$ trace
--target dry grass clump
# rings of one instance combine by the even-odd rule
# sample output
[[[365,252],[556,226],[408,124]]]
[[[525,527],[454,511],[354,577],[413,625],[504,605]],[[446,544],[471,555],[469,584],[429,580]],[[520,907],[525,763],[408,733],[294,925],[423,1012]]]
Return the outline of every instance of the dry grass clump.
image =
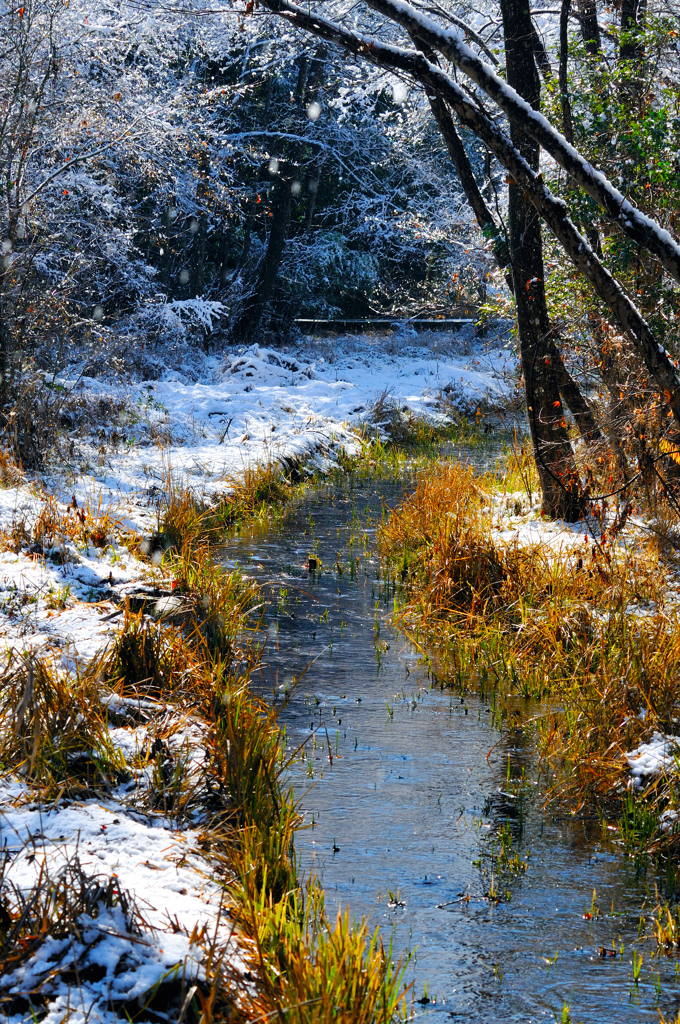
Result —
[[[489,535],[488,495],[476,479],[472,470],[458,465],[444,465],[434,474],[422,474],[415,491],[391,516],[380,530],[380,547],[391,572],[396,573],[410,593],[417,593],[424,615],[441,617],[457,611],[484,614],[487,606],[498,602],[506,571],[502,554]]]
[[[254,966],[259,968],[260,991],[249,1009],[256,1019],[284,1019],[300,1024],[388,1024],[409,1019],[406,988],[403,984],[404,965],[401,960],[393,965],[391,948],[385,949],[377,931],[370,935],[366,923],[351,924],[348,913],[338,915],[334,924],[327,919],[323,904],[323,894],[317,885],[312,885],[306,894],[295,888],[276,905],[264,893],[249,905],[250,916],[244,919],[255,948]]]
[[[583,545],[565,552],[500,539],[498,516],[492,500],[492,480],[476,477],[472,469],[456,463],[440,465],[420,477],[415,490],[380,528],[379,545],[388,567],[414,601],[406,611],[411,616],[420,615],[423,622],[440,619],[468,626],[498,620],[535,634],[537,646],[551,646],[559,639],[568,647],[576,633],[583,632],[585,617],[595,608],[618,609],[632,602],[660,600],[664,584],[654,560],[611,550],[606,541],[584,538]],[[568,622],[563,621],[564,608],[572,613]]]
[[[543,752],[556,770],[557,790],[579,805],[593,798],[615,799],[621,807],[621,787],[629,769],[622,753],[649,739],[653,731],[677,733],[675,722],[680,715],[680,619],[678,609],[668,600],[667,579],[656,551],[640,547],[634,552],[590,535],[565,551],[501,540],[492,481],[477,478],[461,465],[443,465],[422,476],[414,493],[397,508],[380,530],[380,548],[389,572],[408,598],[400,614],[401,622],[423,639],[436,641],[443,675],[464,686],[475,683],[499,701],[513,693],[540,700],[549,698],[549,707],[534,724]],[[676,804],[668,785],[656,786],[653,796],[657,811]],[[631,837],[642,835],[641,811],[633,807],[629,821]]]
[[[22,470],[16,462],[14,458],[13,453],[4,448],[0,448],[0,487],[6,488],[20,486],[24,481],[24,475]]]
[[[220,514],[228,523],[232,524],[240,520],[267,518],[275,513],[289,498],[292,490],[291,485],[278,465],[271,463],[247,468],[240,477],[233,477],[229,479],[230,492],[221,500]]]
[[[100,703],[95,671],[90,670],[70,676],[60,671],[49,661],[27,655],[19,656],[11,655],[4,669],[0,705],[0,762],[4,770],[18,772],[47,799],[67,795],[71,797],[101,790],[108,791],[127,775],[124,759],[110,741],[104,713]]]
[[[179,557],[170,559],[168,565],[174,579],[174,593],[182,599],[190,610],[190,621],[196,640],[200,639],[215,655],[218,651],[223,658],[232,656],[236,634],[244,626],[244,616],[254,611],[256,592],[251,585],[245,582],[239,572],[228,572],[214,562],[213,557],[202,547],[189,558],[184,550]]]
[[[110,507],[102,508],[101,498],[96,506],[88,501],[83,507],[79,507],[74,499],[65,509],[61,509],[55,498],[51,496],[44,499],[44,504],[32,530],[33,553],[44,553],[53,548],[57,548],[68,540],[78,545],[92,545],[97,548],[102,549],[115,538],[122,528],[123,518]]]
[[[262,520],[274,517],[292,495],[292,485],[279,465],[270,463],[246,469],[241,476],[226,479],[229,490],[210,503],[199,498],[169,473],[164,490],[165,495],[159,518],[159,528],[151,543],[152,550],[167,550],[171,548],[180,551],[182,547],[217,541],[224,531],[258,519]]]
[[[112,691],[123,697],[140,697],[155,700],[179,699],[191,690],[191,677],[196,666],[196,659],[190,647],[186,644],[180,631],[169,627],[163,627],[151,622],[141,612],[134,615],[127,615],[124,627],[100,660],[99,675]]]
[[[0,532],[0,550],[11,550],[15,552],[26,550],[31,554],[45,555],[58,564],[70,560],[65,546],[70,542],[80,549],[91,545],[101,550],[121,536],[123,518],[112,507],[103,507],[100,499],[96,505],[89,501],[79,507],[74,497],[68,506],[61,505],[54,496],[42,496],[42,507],[32,526],[27,525],[26,520],[18,520],[11,527]]]

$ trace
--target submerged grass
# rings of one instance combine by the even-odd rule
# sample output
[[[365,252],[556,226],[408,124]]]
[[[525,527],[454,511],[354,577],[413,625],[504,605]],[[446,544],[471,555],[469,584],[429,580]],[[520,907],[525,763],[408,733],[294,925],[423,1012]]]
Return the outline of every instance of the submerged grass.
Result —
[[[632,848],[668,851],[680,841],[674,827],[660,828],[659,813],[680,806],[680,787],[673,772],[657,778],[640,794],[628,790],[628,763],[623,755],[656,732],[673,733],[680,710],[680,621],[676,600],[668,588],[668,568],[659,559],[658,546],[616,540],[616,523],[608,534],[593,523],[590,532],[566,534],[567,541],[561,547],[519,539],[507,530],[506,512],[515,513],[533,483],[518,451],[508,479],[479,478],[462,465],[442,465],[422,475],[414,492],[383,522],[378,543],[388,572],[405,597],[398,617],[403,627],[434,646],[442,675],[462,686],[476,685],[492,695],[496,707],[512,694],[524,697],[533,716],[530,727],[538,737],[545,773],[549,764],[553,795],[568,799],[575,808],[596,803],[620,815],[623,836]],[[533,701],[545,702],[537,714]]]

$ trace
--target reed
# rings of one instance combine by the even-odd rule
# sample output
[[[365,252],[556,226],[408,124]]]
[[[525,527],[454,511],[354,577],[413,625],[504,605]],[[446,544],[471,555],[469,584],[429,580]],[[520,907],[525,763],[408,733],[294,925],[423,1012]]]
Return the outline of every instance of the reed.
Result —
[[[25,477],[21,468],[16,462],[11,452],[5,448],[0,447],[0,487],[5,488],[16,487],[25,482]]]
[[[276,462],[246,468],[240,476],[232,476],[225,479],[226,489],[209,501],[196,495],[174,473],[168,472],[163,489],[164,496],[160,508],[157,541],[166,549],[180,550],[187,545],[194,547],[201,543],[218,542],[227,530],[241,527],[256,520],[265,521],[275,517],[291,498],[294,488],[283,467]]]
[[[645,791],[645,806],[654,812],[643,822],[640,808],[626,819],[624,798],[628,765],[623,755],[657,730],[671,734],[680,711],[680,695],[675,684],[680,672],[680,621],[667,587],[668,581],[656,546],[628,546],[602,536],[579,539],[563,550],[507,539],[503,532],[504,503],[513,502],[517,477],[530,492],[532,484],[519,450],[511,470],[511,482],[478,477],[461,465],[441,465],[421,476],[414,491],[380,527],[379,545],[388,573],[404,597],[396,619],[420,641],[430,643],[443,677],[490,692],[497,707],[518,695],[526,700],[528,721],[536,699],[547,704],[527,727],[537,736],[541,752],[554,772],[553,796],[567,799],[577,808],[595,800],[621,813],[623,835],[638,849],[659,849],[677,841],[672,830],[659,830],[659,812],[676,804],[676,787],[670,776]]]
[[[18,772],[44,799],[81,796],[89,792],[103,790],[107,792],[127,775],[124,758],[111,742],[94,672],[90,670],[69,675],[62,672],[51,662],[26,654],[22,655],[10,654],[4,668],[0,704],[0,762],[4,771]]]

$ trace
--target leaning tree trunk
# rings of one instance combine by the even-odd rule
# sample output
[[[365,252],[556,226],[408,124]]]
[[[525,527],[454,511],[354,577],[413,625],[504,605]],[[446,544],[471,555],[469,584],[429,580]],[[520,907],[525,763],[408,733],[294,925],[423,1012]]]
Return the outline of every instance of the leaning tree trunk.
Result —
[[[267,246],[263,257],[257,269],[255,283],[242,302],[231,327],[231,337],[239,343],[250,344],[259,332],[263,315],[276,283],[278,272],[285,246],[291,215],[291,183],[283,177],[278,183],[272,211],[272,222]]]
[[[540,215],[528,198],[523,187],[511,180],[509,187],[509,205],[508,220],[513,290],[515,298],[522,368],[531,436],[543,498],[543,511],[550,516],[573,521],[582,514],[582,500],[580,484],[562,407],[552,356],[555,349],[546,303]],[[501,0],[506,56],[507,82],[537,110],[539,105],[540,87],[533,51],[533,28],[528,0]],[[534,170],[538,170],[539,146],[514,122],[511,126],[512,142]]]

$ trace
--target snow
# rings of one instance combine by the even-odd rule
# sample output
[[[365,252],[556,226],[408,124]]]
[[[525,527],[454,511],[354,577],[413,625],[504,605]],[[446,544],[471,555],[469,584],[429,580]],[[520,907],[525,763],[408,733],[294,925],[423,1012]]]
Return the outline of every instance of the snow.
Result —
[[[194,937],[201,933],[221,949],[232,972],[246,972],[241,956],[244,940],[233,934],[223,889],[200,850],[200,832],[192,828],[179,828],[165,817],[142,808],[140,797],[149,781],[149,769],[135,772],[135,780],[124,784],[107,799],[56,802],[47,806],[33,800],[33,794],[19,778],[5,778],[0,785],[0,843],[10,857],[4,872],[4,886],[27,894],[38,886],[45,891],[66,873],[100,882],[104,888],[114,878],[117,890],[133,902],[133,915],[124,913],[123,899],[115,906],[98,905],[96,916],[80,915],[78,931],[65,940],[50,935],[27,960],[0,978],[0,995],[25,994],[39,987],[48,1002],[47,1020],[60,1021],[67,1002],[85,1019],[94,1012],[103,1022],[122,1019],[110,1007],[153,991],[155,986],[175,976],[189,982],[204,977],[204,951]],[[110,738],[129,762],[152,740],[150,727],[110,728]],[[174,734],[174,747],[189,741],[196,752],[200,738],[189,729]],[[67,973],[75,964],[81,977],[77,988],[60,976],[60,967]],[[170,711],[143,700],[147,713],[163,711],[166,725]],[[25,1019],[20,1014],[4,1018],[10,1021]],[[89,971],[92,965],[104,967],[105,971]]]
[[[629,766],[629,772],[635,786],[640,787],[651,777],[665,773],[669,768],[677,768],[676,750],[680,741],[680,737],[654,732],[651,739],[648,743],[642,743],[632,751],[624,754]]]
[[[170,459],[165,448],[147,449],[110,459],[95,475],[96,482],[110,490],[118,486],[122,492],[138,490],[165,478],[170,461],[174,471],[180,471],[186,482],[206,494],[223,489],[228,478],[257,463],[303,459],[318,451],[325,455],[334,448],[356,451],[356,437],[348,427],[366,417],[373,403],[384,393],[417,415],[435,415],[439,392],[452,384],[473,402],[487,397],[503,402],[510,394],[513,361],[502,348],[478,351],[472,356],[435,357],[426,348],[408,344],[405,351],[389,351],[395,340],[376,344],[367,359],[365,340],[347,339],[333,348],[333,362],[319,352],[331,350],[327,343],[309,341],[302,352],[288,353],[254,346],[228,357],[224,364],[211,367],[206,360],[207,375],[199,381],[187,380],[181,372],[170,371],[151,385],[136,384],[130,391],[130,401],[149,410],[148,415],[169,423],[176,443]]]

